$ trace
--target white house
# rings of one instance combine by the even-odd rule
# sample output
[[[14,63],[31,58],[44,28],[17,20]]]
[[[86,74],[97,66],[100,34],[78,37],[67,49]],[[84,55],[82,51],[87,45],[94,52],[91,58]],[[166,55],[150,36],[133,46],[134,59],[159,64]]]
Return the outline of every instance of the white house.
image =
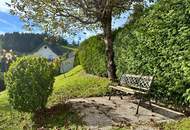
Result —
[[[61,73],[65,73],[72,69],[74,66],[74,64],[75,56],[71,57],[69,57],[69,58],[61,62],[60,71]]]
[[[63,73],[67,72],[68,71],[74,67],[74,64],[75,54],[72,50],[72,52],[67,51],[69,50],[60,49],[60,47],[58,47],[50,45],[44,45],[42,46],[33,53],[33,55],[42,57],[46,58],[50,60],[52,60],[59,57],[60,56],[64,56],[62,55],[67,54],[67,59],[61,62],[60,68],[60,72]]]
[[[60,55],[53,51],[53,49],[48,45],[43,45],[43,46],[39,48],[36,52],[33,53],[33,55],[43,57],[48,59],[51,60],[56,58],[59,57],[59,56]]]

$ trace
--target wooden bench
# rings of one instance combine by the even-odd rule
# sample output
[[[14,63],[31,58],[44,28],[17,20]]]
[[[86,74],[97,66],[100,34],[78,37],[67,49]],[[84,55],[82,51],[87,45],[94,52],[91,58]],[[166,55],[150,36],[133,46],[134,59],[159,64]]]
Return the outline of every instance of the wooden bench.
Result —
[[[113,93],[118,91],[120,92],[124,92],[128,94],[138,94],[140,96],[140,100],[139,100],[136,112],[136,114],[138,114],[139,106],[143,101],[147,101],[148,98],[149,104],[149,105],[152,111],[153,111],[151,103],[150,88],[153,80],[153,76],[134,75],[128,74],[123,74],[121,77],[119,85],[109,85],[109,88],[111,88],[111,92],[109,96],[109,100],[111,100],[111,95],[112,97]],[[120,93],[120,97],[122,100],[122,96],[121,93]]]

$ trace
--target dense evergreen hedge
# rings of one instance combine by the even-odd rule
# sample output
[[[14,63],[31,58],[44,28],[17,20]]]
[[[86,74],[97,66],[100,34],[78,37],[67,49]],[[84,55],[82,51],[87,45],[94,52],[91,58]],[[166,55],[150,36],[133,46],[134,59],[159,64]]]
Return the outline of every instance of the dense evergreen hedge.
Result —
[[[80,47],[79,48],[78,56],[80,64],[81,64],[88,73],[97,75],[101,76],[105,76],[107,75],[106,66],[105,46],[101,36],[94,36],[90,38],[81,43]]]
[[[133,25],[128,25],[122,32],[118,34],[115,40],[116,44],[117,61],[118,69],[118,73],[126,72],[131,73],[142,73],[156,76],[155,79],[153,90],[155,98],[156,98],[165,102],[182,106],[185,105],[189,105],[190,101],[190,40],[190,5],[189,1],[179,0],[174,0],[170,1],[166,0],[161,0],[149,9],[145,11],[144,15]]]
[[[114,39],[115,51],[115,59],[117,66],[117,74],[118,78],[122,73],[129,73],[138,74],[151,75],[155,76],[155,78],[152,90],[154,98],[166,103],[175,105],[180,106],[188,106],[190,102],[190,19],[190,2],[182,0],[174,0],[170,1],[166,0],[161,0],[155,4],[148,9],[146,9],[141,17],[134,22],[127,24],[124,29],[123,29],[117,33]],[[102,42],[97,42],[94,37],[88,40],[87,40],[81,45],[82,53],[79,59],[80,59],[84,56],[81,63],[88,63],[84,67],[88,72],[92,72],[97,71],[93,74],[104,74],[104,76],[106,72],[105,65],[105,61],[104,49],[103,44],[96,44]],[[96,64],[100,64],[100,67]]]

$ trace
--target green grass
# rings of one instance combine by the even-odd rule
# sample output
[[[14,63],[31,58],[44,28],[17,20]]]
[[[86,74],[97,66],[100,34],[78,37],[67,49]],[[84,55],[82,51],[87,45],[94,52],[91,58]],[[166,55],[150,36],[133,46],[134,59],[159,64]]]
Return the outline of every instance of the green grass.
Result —
[[[18,130],[22,128],[20,126],[24,126],[28,124],[32,124],[31,119],[30,120],[31,115],[29,114],[24,113],[20,113],[15,110],[13,110],[9,104],[8,99],[7,91],[5,91],[0,93],[0,129],[12,130],[13,129]],[[19,124],[19,127],[18,125]]]
[[[108,90],[107,91],[107,86],[109,82],[108,79],[90,75],[85,73],[85,72],[81,66],[78,66],[69,72],[65,74],[55,77],[54,89],[52,94],[49,99],[48,104],[48,108],[45,113],[39,113],[36,118],[32,118],[32,114],[22,113],[13,110],[9,104],[8,99],[7,91],[1,92],[0,95],[0,129],[7,130],[20,130],[26,127],[31,129],[38,126],[43,126],[51,128],[59,127],[63,130],[72,129],[76,129],[77,126],[79,130],[86,130],[83,127],[83,122],[81,122],[81,118],[75,110],[73,110],[71,105],[62,103],[69,98],[76,98],[96,96],[102,96],[106,94]],[[190,130],[190,119],[186,118],[178,122],[173,122],[164,124],[160,127],[164,130]],[[113,128],[113,130],[129,130],[126,128]]]
[[[67,127],[64,129],[70,128],[81,127],[82,130],[82,127],[83,123],[82,123],[80,118],[76,112],[72,110],[71,106],[68,105],[70,104],[63,104],[63,99],[64,101],[69,98],[99,96],[106,94],[107,90],[108,81],[106,78],[102,78],[86,74],[82,67],[78,66],[74,68],[74,69],[67,73],[59,76],[55,77],[54,89],[52,94],[49,99],[48,104],[48,108],[44,114],[40,114],[34,119],[31,114],[17,112],[16,110],[13,110],[9,104],[8,99],[7,91],[1,92],[0,95],[0,129],[11,130],[19,130],[24,128],[22,127],[26,127],[32,129],[32,127],[36,126],[43,126],[52,128],[57,127]]]
[[[54,92],[63,92],[63,94],[67,97],[75,98],[76,97],[83,97],[98,96],[102,96],[106,94],[109,81],[107,78],[103,78],[95,76],[90,75],[85,73],[85,72],[81,66],[78,66],[74,68],[74,69],[67,73],[56,77],[56,79],[54,85]]]
[[[68,99],[75,98],[87,97],[96,96],[102,96],[106,94],[108,90],[107,91],[107,86],[109,82],[109,80],[108,79],[90,75],[85,73],[85,72],[81,66],[77,66],[66,74],[58,75],[60,76],[55,77],[54,89],[52,94],[49,98],[48,105],[48,107],[56,108],[57,106],[59,111],[54,113],[53,117],[49,118],[49,115],[45,116],[47,127],[59,126],[59,127],[63,126],[69,122],[70,122],[69,125],[79,126],[83,126],[80,118],[73,110],[72,112],[72,107],[62,104],[64,102]],[[62,110],[59,108],[65,108]],[[67,111],[67,113],[63,112]],[[58,106],[63,106],[61,107]]]
[[[61,47],[75,52],[79,49],[76,47],[71,47],[67,46],[63,46]]]
[[[0,101],[1,105],[0,106],[0,110],[5,112],[10,111],[10,105],[8,103],[8,98],[7,91],[3,91],[5,92],[1,92],[0,95]]]
[[[190,118],[186,118],[182,120],[177,122],[172,122],[163,124],[162,128],[164,129],[162,130],[190,130]]]
[[[74,69],[67,73],[56,77],[56,79],[54,85],[54,90],[52,95],[50,98],[50,103],[52,102],[54,103],[61,100],[61,101],[66,100],[72,98],[82,98],[96,96],[101,96],[105,95],[108,91],[107,87],[109,82],[110,81],[106,78],[103,78],[95,76],[90,75],[85,73],[85,72],[81,66],[78,66],[74,68]]]

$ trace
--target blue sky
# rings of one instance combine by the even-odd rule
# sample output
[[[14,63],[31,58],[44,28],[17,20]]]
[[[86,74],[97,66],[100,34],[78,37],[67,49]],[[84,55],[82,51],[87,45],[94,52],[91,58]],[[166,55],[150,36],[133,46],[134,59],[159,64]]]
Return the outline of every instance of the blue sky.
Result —
[[[13,16],[9,14],[9,9],[5,3],[5,2],[9,2],[12,0],[0,0],[0,34],[3,34],[9,32],[26,32],[28,31],[23,29],[23,25],[22,20],[21,22],[17,16]],[[97,30],[93,32],[83,30],[85,31],[80,32],[77,32],[77,35],[72,37],[70,36],[66,37],[66,38],[70,43],[73,40],[75,40],[77,43],[80,38],[81,40],[81,41],[91,36],[102,32],[99,30]],[[127,19],[128,14],[124,13],[126,14],[122,14],[120,19],[114,20],[113,23],[114,28],[116,28],[120,27],[124,25]],[[34,33],[36,33],[35,31]],[[84,33],[85,32],[85,35]]]

